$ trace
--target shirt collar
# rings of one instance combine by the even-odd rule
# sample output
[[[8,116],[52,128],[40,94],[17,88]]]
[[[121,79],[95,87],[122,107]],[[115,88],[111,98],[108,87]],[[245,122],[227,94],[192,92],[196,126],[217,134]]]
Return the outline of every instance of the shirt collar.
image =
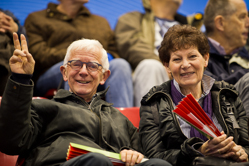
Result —
[[[226,55],[225,51],[223,46],[220,45],[220,43],[213,39],[209,37],[208,38],[212,45],[213,45],[220,55]]]
[[[205,97],[210,91],[215,81],[216,80],[211,77],[204,74],[202,79],[202,83],[203,93],[201,96],[201,98]],[[179,92],[184,96],[181,91],[179,85],[175,80],[174,78],[173,81],[174,85]]]
[[[212,45],[213,45],[220,55],[227,55],[223,46],[220,45],[220,43],[213,39],[209,37],[208,38]],[[231,54],[232,55],[238,52],[239,52],[240,48],[236,48],[238,49],[233,50]]]
[[[160,19],[162,18],[155,17],[155,21],[157,22],[160,27],[160,31],[158,32],[161,34],[162,38],[166,32],[167,32],[169,28],[177,24],[178,24],[180,23],[174,20]]]

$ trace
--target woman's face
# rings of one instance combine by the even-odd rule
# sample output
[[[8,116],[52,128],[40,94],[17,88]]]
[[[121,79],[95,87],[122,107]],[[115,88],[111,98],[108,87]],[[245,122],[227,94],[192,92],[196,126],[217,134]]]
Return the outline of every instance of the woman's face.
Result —
[[[192,88],[198,86],[196,85],[201,85],[201,81],[203,76],[204,70],[204,69],[208,64],[209,54],[205,55],[204,57],[201,55],[196,47],[189,47],[191,48],[178,50],[174,52],[172,52],[170,58],[169,63],[165,63],[166,69],[170,72],[181,88]]]

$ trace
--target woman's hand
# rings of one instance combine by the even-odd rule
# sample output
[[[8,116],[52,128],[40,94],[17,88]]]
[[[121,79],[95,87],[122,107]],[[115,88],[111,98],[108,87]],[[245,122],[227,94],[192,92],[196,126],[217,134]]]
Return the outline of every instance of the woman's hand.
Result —
[[[206,141],[199,149],[200,152],[206,156],[213,156],[223,158],[228,158],[234,156],[235,154],[234,150],[232,150],[235,145],[236,145],[233,140],[233,137],[228,137],[227,139],[227,135],[222,132],[222,135],[218,137],[214,138],[211,140]]]
[[[244,161],[248,161],[248,156],[247,154],[242,147],[242,146],[234,144],[236,145],[232,147],[230,151],[235,153],[234,154],[234,155],[231,156],[232,159],[239,162]]]
[[[125,149],[120,152],[121,158],[122,161],[126,163],[126,166],[132,166],[141,162],[141,161],[144,157],[144,155],[136,151],[131,150],[127,150]]]
[[[15,49],[13,54],[9,61],[9,64],[12,72],[20,74],[33,74],[35,62],[31,54],[29,53],[26,39],[24,35],[21,35],[21,46],[20,44],[17,33],[13,33],[13,38]]]

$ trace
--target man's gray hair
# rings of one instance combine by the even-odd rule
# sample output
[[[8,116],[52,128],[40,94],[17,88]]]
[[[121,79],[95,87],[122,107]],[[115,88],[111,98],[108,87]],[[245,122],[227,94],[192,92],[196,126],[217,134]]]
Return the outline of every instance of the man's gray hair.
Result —
[[[66,56],[65,56],[63,65],[66,66],[69,59],[71,55],[74,51],[83,51],[81,50],[88,51],[98,51],[102,53],[101,58],[103,68],[102,72],[106,71],[104,70],[109,70],[109,65],[108,56],[106,50],[105,50],[100,42],[96,40],[92,39],[82,39],[80,40],[74,41],[74,42],[70,44],[70,45],[67,49]]]
[[[214,25],[215,27],[214,21],[215,17],[219,15],[224,16],[222,17],[228,18],[237,11],[236,7],[232,5],[231,0],[209,0],[205,8],[204,17],[204,23],[206,30],[207,35],[211,34],[214,30]]]

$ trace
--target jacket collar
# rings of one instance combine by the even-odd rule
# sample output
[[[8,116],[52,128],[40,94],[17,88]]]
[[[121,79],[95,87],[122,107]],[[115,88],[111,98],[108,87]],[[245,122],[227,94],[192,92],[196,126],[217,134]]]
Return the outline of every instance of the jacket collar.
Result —
[[[67,90],[61,89],[60,89],[53,98],[54,100],[58,101],[71,98],[77,98],[83,100],[85,99],[83,99],[71,92]],[[98,101],[105,97],[106,94],[109,88],[108,86],[105,90],[98,92],[94,95],[91,102],[93,101],[94,98],[94,101]],[[102,99],[102,104],[104,104],[108,106],[114,105],[111,103],[109,103],[103,100]]]
[[[249,54],[245,47],[241,47],[238,53],[239,55],[239,56],[243,57],[247,59],[249,59]],[[218,51],[217,50],[210,41],[208,38],[208,40],[210,48],[210,54],[214,54],[218,56],[222,56],[224,55],[220,55]]]
[[[249,59],[249,54],[245,47],[242,47],[240,51],[239,50],[239,54],[242,58],[243,57],[247,59]]]
[[[209,39],[208,40],[208,44],[209,42],[210,49],[209,53],[214,54],[220,55],[216,48],[215,48]]]
[[[155,86],[142,98],[141,103],[144,104],[148,102],[149,100],[154,99],[154,97],[158,96],[156,95],[166,94],[170,94],[171,84],[171,80],[170,80],[166,82],[165,82],[162,84],[158,86]]]

